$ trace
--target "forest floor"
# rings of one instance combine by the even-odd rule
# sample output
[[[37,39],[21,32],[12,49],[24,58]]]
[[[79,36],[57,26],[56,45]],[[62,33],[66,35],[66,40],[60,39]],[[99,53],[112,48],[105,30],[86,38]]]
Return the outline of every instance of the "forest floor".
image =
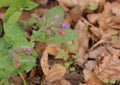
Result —
[[[35,2],[39,4],[39,6],[30,11],[23,11],[22,16],[21,14],[20,21],[24,22],[28,20],[33,17],[41,17],[45,15],[48,11],[49,10],[54,7],[60,5],[63,10],[64,10],[65,16],[63,22],[64,22],[68,23],[71,28],[79,33],[78,37],[71,41],[60,44],[54,43],[49,43],[35,42],[35,48],[39,55],[37,56],[39,56],[36,61],[37,66],[32,69],[29,73],[25,73],[25,72],[22,73],[27,83],[27,85],[120,85],[120,0],[34,0]],[[55,56],[62,51],[60,50],[62,49],[66,52],[69,57],[68,61],[72,61],[72,63],[67,68],[63,65],[67,62],[62,59],[56,59]],[[23,85],[23,83],[21,78],[18,74],[18,76],[13,76],[8,80],[11,82],[15,84],[16,85]],[[30,37],[30,32],[31,26],[27,24],[26,29],[26,35],[29,40]],[[0,17],[3,21],[4,19],[4,14],[6,10],[6,8],[2,8],[1,10],[0,8]],[[73,59],[73,56],[79,56],[75,59]],[[75,45],[78,48],[74,49]],[[71,46],[72,49],[68,48]],[[69,64],[68,62],[67,65]]]

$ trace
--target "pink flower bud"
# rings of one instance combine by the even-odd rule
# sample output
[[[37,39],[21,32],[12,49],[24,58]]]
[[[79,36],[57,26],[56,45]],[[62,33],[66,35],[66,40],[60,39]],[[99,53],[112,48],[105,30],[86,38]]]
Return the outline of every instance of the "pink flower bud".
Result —
[[[54,17],[55,20],[59,20],[60,17],[59,14],[56,14]]]
[[[26,49],[27,52],[32,52],[32,48],[28,47]]]
[[[21,66],[21,63],[20,62],[16,62],[16,66],[19,67]]]
[[[60,35],[64,37],[65,35],[66,37],[66,33],[62,31],[61,33],[60,31]]]

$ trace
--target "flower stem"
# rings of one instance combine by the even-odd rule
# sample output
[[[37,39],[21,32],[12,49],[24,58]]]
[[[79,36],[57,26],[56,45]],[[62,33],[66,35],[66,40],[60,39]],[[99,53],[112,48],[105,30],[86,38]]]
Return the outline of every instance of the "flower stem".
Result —
[[[19,74],[23,81],[24,85],[27,85],[25,79],[20,71]]]

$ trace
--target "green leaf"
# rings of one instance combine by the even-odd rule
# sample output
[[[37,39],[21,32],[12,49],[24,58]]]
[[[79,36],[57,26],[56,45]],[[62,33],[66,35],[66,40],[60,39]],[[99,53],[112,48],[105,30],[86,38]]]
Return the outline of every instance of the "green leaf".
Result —
[[[31,56],[19,56],[19,60],[21,63],[21,65],[20,70],[22,71],[26,70],[24,71],[29,72],[36,64],[35,65],[36,61],[36,58],[35,58]]]
[[[26,0],[26,2],[24,4],[24,9],[27,10],[31,10],[36,7],[38,6],[38,4],[32,1]]]
[[[40,31],[34,31],[33,29],[33,33],[31,41],[39,41],[44,42],[46,37],[46,34],[44,32]]]
[[[5,22],[7,22],[12,15],[16,12],[19,12],[23,10],[23,5],[25,2],[25,0],[18,0],[12,4],[8,9],[5,14]]]
[[[78,36],[78,33],[71,29],[66,29],[62,31],[66,32],[66,36],[62,37],[64,36],[62,36],[58,33],[56,33],[56,35],[51,36],[47,36],[44,32],[38,31],[33,31],[32,40],[35,41],[48,42],[61,43],[62,43],[73,40]]]
[[[78,56],[77,54],[72,57],[75,59],[79,58],[79,54]]]
[[[107,33],[111,33],[115,34],[119,32],[118,31],[114,29],[109,29],[108,28]]]
[[[113,41],[114,40],[118,39],[120,38],[116,35],[115,35],[111,37]]]
[[[0,24],[0,36],[2,32],[2,26]]]
[[[70,62],[66,62],[65,65],[67,67],[69,67],[71,65]]]
[[[11,18],[10,16],[8,20],[7,23],[14,24],[17,22],[22,12],[23,11],[16,11],[18,12],[14,12],[12,16],[11,14]]]
[[[110,80],[110,81],[111,84],[115,84],[116,82],[116,80]]]
[[[89,8],[89,9],[94,11],[95,10],[99,7],[96,5],[91,5]]]
[[[4,29],[5,33],[4,37],[7,36],[9,36],[10,40],[14,42],[14,44],[13,48],[24,47],[33,47],[34,44],[28,41],[25,36],[24,33],[24,25],[21,23],[17,23],[13,25],[9,24],[10,23],[5,23],[4,25]]]
[[[11,22],[13,24],[18,20],[23,10],[23,9],[28,10],[30,10],[37,6],[37,4],[29,0],[18,0],[14,2],[8,9],[5,14],[5,22]],[[26,9],[26,7],[27,7],[27,8]]]
[[[70,67],[70,71],[75,71],[76,70],[75,67]]]
[[[56,59],[63,59],[65,62],[69,57],[68,52],[63,49],[62,48],[55,58]]]
[[[73,64],[73,61],[69,61],[71,62],[67,62],[66,61],[65,66],[68,67],[72,64]]]
[[[17,0],[0,0],[0,8],[3,7],[7,6],[11,4]]]
[[[56,7],[50,9],[47,14],[44,15],[45,18],[47,22],[46,24],[52,24],[60,22],[64,19],[64,14],[65,16],[64,12],[60,6],[56,6]],[[59,20],[58,21],[53,19],[55,18],[54,17],[57,13],[59,16]],[[52,22],[51,23],[51,21],[52,21]]]
[[[69,46],[70,51],[71,50],[75,50],[78,49],[78,46],[77,46],[73,44]]]
[[[109,79],[108,78],[104,78],[103,82],[105,83],[109,83]]]
[[[58,33],[56,33],[56,35],[52,37],[49,37],[49,38],[45,40],[45,42],[49,42],[62,43],[73,40],[78,36],[78,33],[71,29],[65,29],[62,31],[66,32],[66,36],[62,37],[64,36],[62,36]]]

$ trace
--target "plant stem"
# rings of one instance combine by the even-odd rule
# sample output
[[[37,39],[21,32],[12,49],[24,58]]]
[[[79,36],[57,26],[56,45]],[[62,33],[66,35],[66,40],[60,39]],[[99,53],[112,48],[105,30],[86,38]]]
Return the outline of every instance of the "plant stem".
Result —
[[[19,74],[23,81],[24,85],[27,85],[25,79],[20,71]]]

